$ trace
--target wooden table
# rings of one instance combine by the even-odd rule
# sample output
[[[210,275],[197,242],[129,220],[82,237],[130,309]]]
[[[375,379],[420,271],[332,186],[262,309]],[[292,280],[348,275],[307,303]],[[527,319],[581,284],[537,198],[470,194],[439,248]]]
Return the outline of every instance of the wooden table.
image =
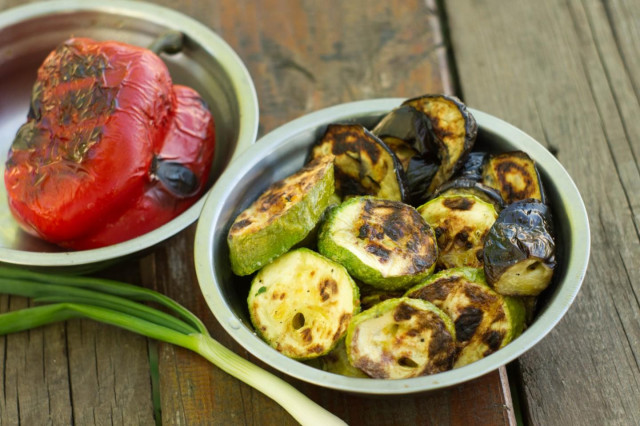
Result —
[[[584,286],[568,314],[543,341],[513,364],[466,384],[432,393],[389,398],[370,398],[347,395],[288,379],[313,399],[352,425],[490,425],[519,423],[537,425],[601,424],[640,425],[640,44],[640,4],[635,0],[592,1],[584,0],[523,2],[458,0],[328,1],[320,2],[287,0],[227,1],[157,1],[184,12],[214,29],[238,52],[253,76],[260,101],[261,135],[304,113],[345,101],[391,96],[408,97],[430,92],[456,93],[469,105],[510,121],[546,145],[567,169],[581,191],[589,213],[592,236],[592,255]],[[115,328],[78,320],[0,338],[0,425],[90,424],[255,425],[296,424],[286,412],[266,397],[185,350],[152,341]],[[143,257],[107,270],[104,275],[155,288],[183,303],[203,319],[216,339],[258,364],[219,327],[201,297],[193,268],[192,252],[194,225]],[[0,296],[0,311],[18,309],[30,303],[22,298]],[[13,0],[0,2],[2,10],[22,2]]]

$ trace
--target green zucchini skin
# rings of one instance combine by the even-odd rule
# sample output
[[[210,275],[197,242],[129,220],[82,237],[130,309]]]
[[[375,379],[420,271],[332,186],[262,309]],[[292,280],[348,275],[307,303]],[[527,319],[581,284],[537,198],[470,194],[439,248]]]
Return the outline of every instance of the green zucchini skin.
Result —
[[[239,276],[250,275],[306,238],[314,229],[319,222],[325,210],[334,200],[334,169],[332,157],[324,157],[310,162],[298,172],[272,185],[255,201],[236,218],[229,231],[227,239],[231,266],[234,273]]]
[[[462,166],[468,154],[474,146],[478,131],[478,126],[476,120],[463,102],[455,96],[436,94],[429,94],[407,100],[401,104],[413,107],[427,115],[429,119],[432,132],[435,136],[433,139],[437,145],[437,150],[439,161],[439,168],[428,189],[430,195],[437,188],[452,177]]]
[[[438,251],[434,232],[413,207],[400,202],[380,199],[372,197],[354,197],[331,210],[321,228],[318,238],[318,250],[324,255],[345,266],[353,277],[365,283],[380,289],[389,290],[405,289],[431,275],[435,267]]]
[[[519,298],[500,295],[487,285],[482,268],[453,268],[436,273],[424,282],[407,291],[405,296],[429,301],[445,312],[454,321],[459,351],[455,361],[454,369],[479,360],[503,347],[521,334],[525,325],[525,306]]]
[[[445,194],[432,199],[417,209],[425,220],[435,231],[439,248],[438,269],[446,269],[458,267],[483,267],[483,249],[485,238],[498,215],[493,205],[482,200],[474,195],[466,194]]]
[[[366,195],[374,196],[390,200],[403,201],[407,200],[405,175],[403,168],[393,151],[377,137],[360,124],[329,124],[322,138],[315,143],[311,150],[309,158],[313,159],[326,156],[333,156],[335,168],[335,191],[343,199],[353,196]]]
[[[556,248],[550,208],[546,204],[534,199],[528,199],[515,202],[506,207],[500,214],[487,236],[483,249],[484,269],[487,280],[492,287],[501,294],[519,296],[537,296],[550,285],[556,265],[556,259],[555,254]]]
[[[345,335],[350,321],[360,310],[359,289],[344,267],[307,248],[300,248],[288,252],[261,269],[253,279],[247,300],[251,321],[256,331],[269,345],[290,358],[301,360],[313,359],[329,353]]]
[[[355,316],[349,325],[345,341],[347,355],[350,363],[373,378],[394,379],[402,379],[438,373],[452,368],[456,352],[455,329],[452,320],[432,303],[421,300],[402,297],[383,301],[372,308]]]

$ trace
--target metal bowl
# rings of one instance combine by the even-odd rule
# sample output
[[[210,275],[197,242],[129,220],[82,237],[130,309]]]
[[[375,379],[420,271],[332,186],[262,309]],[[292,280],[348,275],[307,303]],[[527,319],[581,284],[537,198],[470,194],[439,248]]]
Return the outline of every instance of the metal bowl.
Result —
[[[139,2],[118,1],[100,2],[54,1],[31,4],[0,13],[0,141],[0,170],[3,174],[8,149],[20,125],[26,120],[32,86],[36,77],[36,70],[50,51],[70,36],[89,37],[98,40],[114,40],[147,47],[155,38],[169,30],[179,30],[185,34],[185,47],[181,53],[174,55],[162,55],[175,83],[185,84],[197,90],[208,103],[216,123],[216,152],[210,182],[217,178],[233,157],[255,141],[258,127],[258,102],[253,82],[243,63],[227,43],[205,26],[192,19],[170,9]],[[0,263],[56,268],[65,267],[90,269],[153,246],[175,234],[196,220],[204,203],[204,196],[194,205],[169,223],[135,239],[99,249],[69,252],[31,236],[21,230],[12,217],[8,207],[4,185],[0,185]]]
[[[322,135],[327,124],[334,122],[356,121],[370,127],[384,114],[400,104],[404,99],[379,99],[339,105],[301,117],[264,136],[250,151],[245,153],[226,170],[215,185],[207,199],[197,226],[195,245],[195,260],[198,279],[205,298],[211,310],[228,333],[249,352],[272,367],[298,379],[328,388],[360,394],[402,394],[432,390],[460,383],[483,375],[515,359],[540,341],[557,323],[568,309],[582,284],[589,256],[590,238],[587,214],[579,192],[564,168],[547,150],[532,138],[513,126],[488,114],[470,109],[480,126],[477,148],[497,151],[524,150],[536,161],[552,207],[557,232],[559,265],[555,273],[555,283],[546,293],[541,307],[534,322],[520,337],[488,357],[458,369],[423,377],[399,380],[361,379],[342,376],[326,372],[288,358],[266,344],[252,330],[247,308],[248,280],[234,276],[230,268],[226,236],[235,217],[272,183],[289,175],[301,168],[311,144]]]

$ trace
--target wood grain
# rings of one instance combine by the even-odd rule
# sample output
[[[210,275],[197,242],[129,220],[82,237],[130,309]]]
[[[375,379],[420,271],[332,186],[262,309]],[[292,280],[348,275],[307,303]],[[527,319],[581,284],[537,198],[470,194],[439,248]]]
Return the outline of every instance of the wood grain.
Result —
[[[541,343],[520,359],[522,392],[528,423],[548,425],[585,424],[640,424],[640,255],[639,218],[640,186],[638,154],[640,149],[639,98],[639,62],[640,3],[631,1],[565,1],[515,2],[455,0],[447,3],[452,42],[463,95],[468,104],[512,122],[554,150],[579,187],[588,211],[592,236],[591,259],[582,291],[564,319]]]

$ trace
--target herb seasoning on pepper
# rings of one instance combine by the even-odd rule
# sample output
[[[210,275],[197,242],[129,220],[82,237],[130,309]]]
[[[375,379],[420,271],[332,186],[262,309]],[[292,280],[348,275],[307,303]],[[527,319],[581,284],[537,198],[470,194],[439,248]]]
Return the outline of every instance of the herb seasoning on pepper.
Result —
[[[19,129],[9,152],[4,175],[11,211],[25,230],[50,242],[72,249],[90,249],[128,240],[158,227],[180,214],[195,202],[205,189],[214,153],[214,121],[203,100],[197,92],[187,87],[173,84],[166,65],[150,50],[113,41],[99,42],[84,38],[75,38],[67,41],[51,52],[39,69],[32,93],[31,104],[26,123]]]

